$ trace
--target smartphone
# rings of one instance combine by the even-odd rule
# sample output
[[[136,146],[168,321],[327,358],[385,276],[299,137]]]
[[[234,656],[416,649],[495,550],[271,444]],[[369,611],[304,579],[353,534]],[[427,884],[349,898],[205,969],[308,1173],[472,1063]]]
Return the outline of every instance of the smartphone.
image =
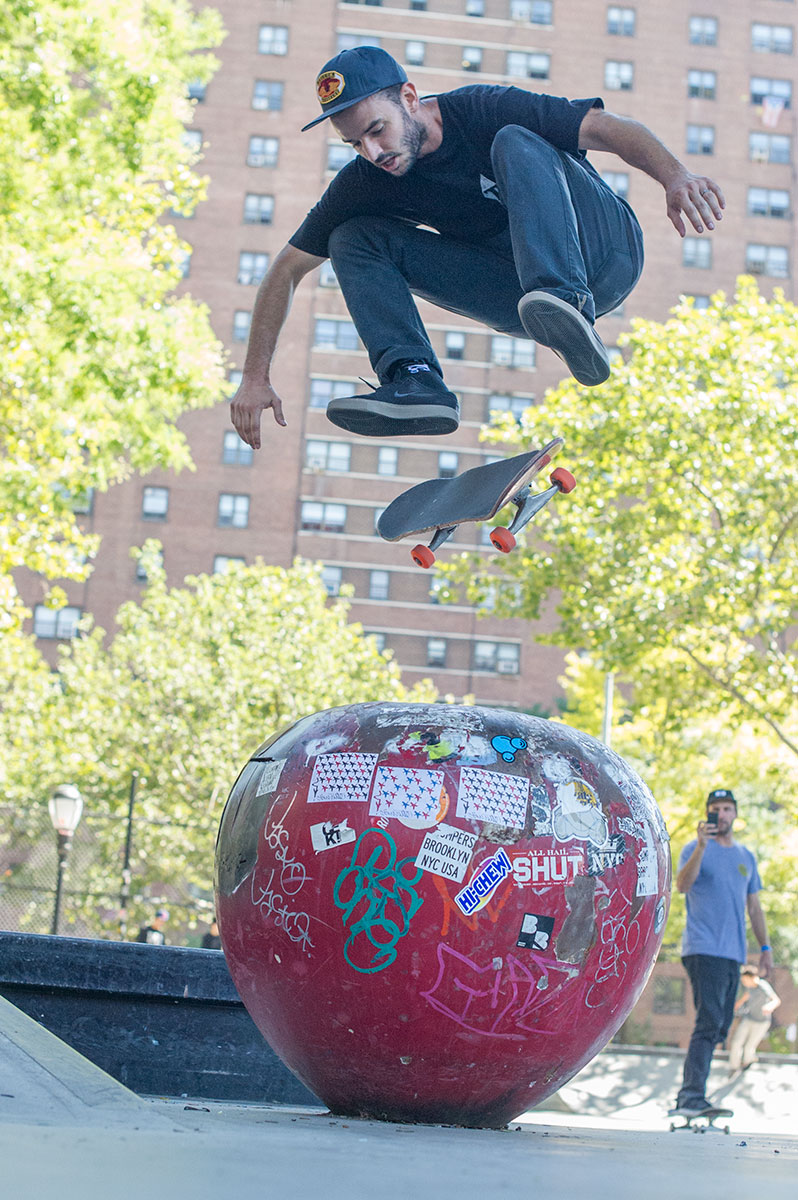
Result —
[[[707,814],[706,821],[708,828],[708,833],[712,834],[716,834],[718,829],[718,823],[719,815],[716,811],[712,811]]]

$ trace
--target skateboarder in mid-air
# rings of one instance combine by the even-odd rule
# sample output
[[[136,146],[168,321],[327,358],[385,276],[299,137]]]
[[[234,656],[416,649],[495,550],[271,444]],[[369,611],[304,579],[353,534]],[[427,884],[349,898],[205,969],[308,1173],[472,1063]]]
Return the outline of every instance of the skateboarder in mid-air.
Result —
[[[380,384],[366,394],[332,400],[326,414],[335,425],[366,436],[451,433],[459,427],[459,400],[449,391],[413,299],[414,294],[513,337],[529,338],[554,349],[582,385],[597,386],[610,376],[609,357],[593,325],[596,317],[617,307],[634,287],[643,266],[642,234],[632,209],[606,185],[585,157],[585,150],[609,151],[657,180],[664,187],[668,215],[681,237],[689,224],[698,233],[714,229],[726,202],[719,186],[707,176],[692,174],[644,125],[604,111],[601,99],[568,100],[511,87],[478,85],[421,98],[401,66],[382,49],[367,45],[339,53],[324,66],[316,81],[322,112],[305,130],[328,118],[357,156],[341,170],[275,260],[260,287],[255,304],[242,382],[230,407],[233,423],[243,440],[258,449],[262,411],[270,407],[278,424],[285,425],[282,401],[270,383],[271,360],[298,281],[329,257],[358,332]]]

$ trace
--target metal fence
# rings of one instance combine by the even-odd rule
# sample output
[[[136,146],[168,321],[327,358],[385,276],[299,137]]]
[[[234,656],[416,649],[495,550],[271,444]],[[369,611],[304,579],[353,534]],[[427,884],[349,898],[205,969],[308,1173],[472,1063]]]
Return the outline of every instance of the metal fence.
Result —
[[[207,888],[200,888],[174,881],[157,891],[137,886],[135,875],[130,881],[128,910],[123,907],[125,892],[124,865],[128,822],[126,818],[85,813],[73,836],[61,893],[57,933],[74,937],[134,940],[140,925],[160,907],[167,907],[171,916],[165,933],[170,944],[197,945],[213,914],[211,882],[212,865],[209,861]],[[55,932],[53,925],[59,867],[56,836],[46,805],[36,805],[26,812],[24,829],[19,826],[19,813],[10,807],[0,805],[0,926],[1,930],[43,934]],[[85,883],[97,855],[98,834],[103,826],[104,840],[118,844],[118,887],[111,883],[106,891],[93,890]],[[217,823],[197,824],[196,828],[208,834],[212,842]]]

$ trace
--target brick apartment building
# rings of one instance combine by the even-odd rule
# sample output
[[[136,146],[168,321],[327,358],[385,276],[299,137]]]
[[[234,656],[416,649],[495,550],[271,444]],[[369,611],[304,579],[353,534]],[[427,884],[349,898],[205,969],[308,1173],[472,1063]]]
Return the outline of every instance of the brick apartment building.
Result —
[[[644,228],[648,265],[626,307],[600,320],[600,333],[610,347],[635,314],[662,320],[681,293],[704,300],[718,288],[731,291],[740,272],[756,273],[766,293],[777,283],[794,300],[793,115],[795,5],[793,1],[643,0],[622,7],[589,0],[404,0],[349,3],[332,0],[218,0],[228,35],[219,52],[221,68],[204,92],[197,88],[195,118],[186,135],[201,146],[210,183],[207,200],[191,219],[176,219],[181,235],[193,248],[182,289],[208,304],[216,332],[230,352],[232,380],[241,369],[255,290],[266,268],[348,156],[328,122],[303,135],[298,129],[318,113],[313,81],[322,63],[341,47],[377,43],[403,62],[423,95],[481,82],[509,84],[571,97],[600,95],[610,110],[643,120],[692,168],[716,177],[726,192],[728,212],[714,236],[678,238],[667,219],[661,187],[611,155],[590,156],[607,180],[632,203]],[[562,378],[561,363],[549,350],[506,337],[422,303],[422,313],[451,387],[461,395],[463,420],[458,434],[426,444],[418,439],[376,441],[347,436],[327,422],[324,409],[330,396],[363,390],[358,378],[372,373],[328,264],[300,287],[280,347],[272,378],[286,404],[287,430],[264,417],[265,448],[253,455],[232,430],[227,400],[183,419],[197,471],[137,478],[96,498],[86,521],[104,537],[95,570],[85,585],[69,585],[70,607],[55,615],[37,607],[34,626],[47,653],[86,609],[108,630],[118,605],[141,592],[128,548],[154,535],[162,541],[168,580],[178,584],[186,573],[220,571],[231,559],[288,565],[296,555],[322,562],[331,595],[344,583],[355,585],[352,615],[393,651],[408,683],[431,674],[442,693],[474,694],[478,702],[551,710],[558,694],[561,652],[536,643],[536,627],[517,620],[478,619],[469,607],[436,605],[435,576],[411,565],[408,543],[386,544],[375,535],[375,517],[400,490],[423,478],[460,472],[496,452],[479,441],[480,428],[495,408],[521,411]],[[457,532],[456,549],[485,547],[473,525]]]

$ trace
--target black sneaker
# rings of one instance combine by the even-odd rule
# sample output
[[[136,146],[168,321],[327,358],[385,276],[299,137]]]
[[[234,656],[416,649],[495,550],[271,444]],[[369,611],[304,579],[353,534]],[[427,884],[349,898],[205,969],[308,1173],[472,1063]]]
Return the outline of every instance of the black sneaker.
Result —
[[[529,292],[518,303],[519,316],[526,331],[536,342],[549,347],[563,360],[573,376],[585,386],[596,386],[606,381],[610,374],[610,363],[606,349],[593,326],[575,306],[553,294],[541,290]]]
[[[712,1106],[707,1101],[701,1102],[691,1102],[681,1104],[677,1104],[668,1110],[668,1116],[672,1117],[679,1116],[692,1119],[712,1110]]]
[[[327,415],[333,424],[351,432],[371,437],[422,435],[444,435],[456,431],[459,425],[459,403],[456,395],[449,390],[440,375],[426,363],[401,364],[391,380],[374,389],[368,394],[334,399],[328,404]]]

